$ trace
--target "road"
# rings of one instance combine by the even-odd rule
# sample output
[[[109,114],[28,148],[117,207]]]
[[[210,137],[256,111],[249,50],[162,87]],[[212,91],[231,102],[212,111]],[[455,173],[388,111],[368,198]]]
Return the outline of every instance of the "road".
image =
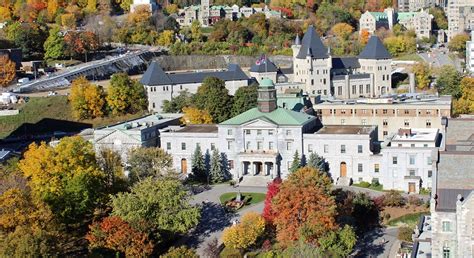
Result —
[[[458,71],[462,71],[462,67],[460,61],[461,60],[455,59],[457,60],[452,60],[449,56],[449,51],[446,49],[431,49],[431,52],[427,52],[421,53],[419,55],[423,60],[429,64],[434,68],[442,67],[442,66],[446,65],[450,65],[455,66]]]

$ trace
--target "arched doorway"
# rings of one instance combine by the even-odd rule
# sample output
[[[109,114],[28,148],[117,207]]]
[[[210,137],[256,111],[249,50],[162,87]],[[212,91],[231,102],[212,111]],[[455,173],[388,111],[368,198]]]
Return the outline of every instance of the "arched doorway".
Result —
[[[183,158],[182,160],[181,158],[181,173],[186,174],[187,172],[187,160]]]
[[[346,177],[347,175],[347,166],[345,162],[341,162],[340,165],[340,177]]]

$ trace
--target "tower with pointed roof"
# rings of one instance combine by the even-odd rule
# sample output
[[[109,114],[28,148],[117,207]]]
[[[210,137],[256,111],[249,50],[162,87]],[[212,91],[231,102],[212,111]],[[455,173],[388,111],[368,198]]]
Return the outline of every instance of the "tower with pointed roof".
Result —
[[[378,97],[392,92],[391,85],[391,67],[392,57],[383,44],[377,36],[371,36],[367,44],[363,50],[358,56],[360,65],[360,72],[373,74],[373,79],[371,92],[373,97]]]
[[[299,37],[296,38],[295,43],[292,47],[293,53],[293,59],[294,81],[302,83],[306,86],[303,90],[309,93],[329,96],[331,93],[330,73],[332,66],[332,61],[331,56],[328,50],[324,45],[321,39],[313,26],[311,24],[308,28],[302,40],[300,41]]]

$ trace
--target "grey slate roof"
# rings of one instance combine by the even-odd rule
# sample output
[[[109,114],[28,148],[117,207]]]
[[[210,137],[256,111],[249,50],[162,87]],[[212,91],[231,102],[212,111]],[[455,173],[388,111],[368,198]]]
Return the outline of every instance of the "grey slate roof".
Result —
[[[459,193],[465,200],[468,196],[473,190],[467,189],[439,189],[438,187],[437,192],[437,201],[436,210],[439,211],[454,211],[457,209],[456,208],[457,197]]]
[[[359,58],[362,59],[391,59],[392,57],[383,44],[377,36],[371,36],[367,44],[362,52],[360,53]]]
[[[225,81],[242,80],[249,80],[249,78],[242,70],[239,65],[233,64],[229,64],[226,71],[199,72],[179,73],[165,73],[162,69],[157,62],[152,62],[140,81],[144,85],[150,86],[167,85],[183,84],[192,83],[201,83],[205,78],[210,77],[216,77],[220,79]]]
[[[305,59],[308,54],[309,54],[314,58],[320,59],[327,58],[328,58],[328,51],[327,49],[322,42],[321,39],[314,28],[313,25],[310,25],[307,30],[302,40],[302,44],[299,52],[297,56],[297,58],[301,59]]]
[[[335,69],[351,69],[360,68],[360,64],[357,57],[333,57],[332,60],[332,68]]]
[[[264,73],[265,72],[278,72],[278,69],[274,63],[267,58],[265,56],[265,60],[266,64],[261,64],[257,65],[255,62],[252,66],[251,65],[250,72]]]

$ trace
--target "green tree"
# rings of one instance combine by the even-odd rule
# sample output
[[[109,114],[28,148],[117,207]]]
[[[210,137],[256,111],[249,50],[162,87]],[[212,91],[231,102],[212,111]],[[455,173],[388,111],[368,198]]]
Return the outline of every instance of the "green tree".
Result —
[[[132,187],[130,192],[119,193],[111,198],[112,215],[120,217],[132,226],[136,228],[142,228],[155,236],[155,238],[165,242],[172,239],[178,234],[186,233],[187,231],[196,226],[200,218],[200,211],[198,207],[192,206],[189,202],[190,194],[179,180],[167,178],[159,180],[155,180],[150,177],[139,182]]]
[[[452,95],[455,98],[459,98],[461,95],[460,84],[462,79],[461,74],[457,71],[455,67],[451,65],[446,65],[442,67],[441,67],[439,75],[437,76],[436,85],[440,94],[448,95]]]
[[[6,38],[11,41],[14,45],[22,50],[22,54],[24,59],[29,60],[36,58],[41,58],[44,52],[43,47],[45,41],[47,37],[47,33],[45,28],[41,24],[33,23],[29,23],[15,22],[8,25],[6,29]]]
[[[453,37],[449,42],[448,47],[450,51],[456,51],[464,55],[466,48],[466,41],[470,40],[469,39],[469,35],[464,33],[463,34],[459,34]]]
[[[190,258],[199,258],[199,256],[194,249],[191,249],[185,246],[181,246],[179,247],[171,247],[168,251],[168,252],[161,256],[159,257],[162,258],[185,258],[183,257]]]
[[[314,152],[312,152],[309,157],[307,164],[307,166],[318,169],[319,171],[324,172],[329,172],[329,166],[325,159]]]
[[[214,122],[219,123],[224,121],[230,118],[230,112],[232,105],[232,99],[230,95],[229,97],[228,91],[225,87],[225,82],[222,80],[215,77],[207,77],[199,87],[195,96],[195,103],[198,108],[207,110],[213,119]]]
[[[142,180],[149,177],[157,178],[170,175],[173,173],[172,164],[173,164],[171,155],[167,153],[161,148],[149,147],[142,147],[131,150],[128,162],[129,178],[132,183]]]
[[[220,155],[217,149],[214,149],[212,153],[210,164],[210,171],[209,175],[211,183],[220,183],[224,181],[225,179],[224,171],[223,171],[221,159]]]
[[[301,157],[300,159],[299,153],[300,152],[296,151],[293,157],[293,160],[291,164],[290,171],[292,173],[293,173],[298,170],[302,166],[301,161]]]
[[[236,116],[248,110],[257,106],[257,99],[258,95],[257,93],[258,85],[254,84],[252,84],[252,85],[244,87],[240,87],[235,93],[233,99],[232,110],[231,114],[232,116]]]
[[[100,167],[104,173],[106,177],[106,182],[108,190],[108,193],[113,194],[118,193],[116,192],[126,191],[128,186],[128,179],[126,178],[122,164],[122,160],[119,153],[110,149],[105,148],[101,148],[98,154],[97,161]]]
[[[197,145],[193,154],[192,159],[192,172],[193,176],[195,179],[203,182],[207,182],[208,178],[206,167],[201,149],[199,145]]]
[[[202,36],[201,25],[199,21],[199,20],[195,19],[191,24],[191,36],[193,41],[200,42],[202,41]]]
[[[61,58],[64,57],[65,46],[64,39],[61,33],[60,28],[59,26],[56,26],[49,30],[49,35],[44,44],[44,49],[45,51],[44,58],[48,60],[56,60]]]
[[[180,91],[178,96],[174,97],[170,100],[164,100],[163,103],[163,112],[168,113],[178,113],[182,112],[182,108],[192,105],[193,101],[192,102],[193,94],[189,93],[186,88],[186,90]]]
[[[429,13],[433,15],[434,16],[433,23],[433,30],[437,30],[441,29],[446,30],[448,29],[448,22],[445,14],[443,9],[439,7],[433,7],[429,9]]]
[[[145,90],[143,86],[136,80],[130,79],[128,75],[124,73],[119,73],[113,75],[110,81],[110,86],[108,92],[107,98],[107,102],[109,106],[114,114],[135,113],[147,109],[147,99]]]
[[[336,231],[332,231],[327,234],[318,240],[320,249],[322,253],[326,256],[335,257],[347,257],[352,251],[357,241],[356,235],[354,231],[350,226],[346,225],[340,230]]]

